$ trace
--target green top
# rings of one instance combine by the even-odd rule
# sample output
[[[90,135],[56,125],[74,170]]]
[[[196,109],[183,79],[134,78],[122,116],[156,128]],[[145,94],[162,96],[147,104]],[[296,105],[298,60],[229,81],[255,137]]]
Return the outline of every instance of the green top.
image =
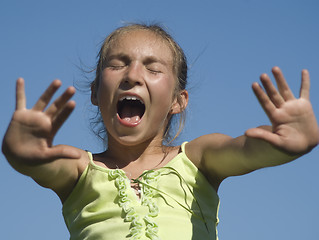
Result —
[[[151,239],[174,240],[178,239],[189,240],[218,240],[217,231],[219,199],[216,192],[204,176],[188,158],[185,153],[185,143],[183,143],[181,152],[164,167],[159,169],[146,171],[137,179],[129,180],[122,169],[109,169],[101,167],[95,164],[90,153],[90,162],[80,178],[75,188],[63,205],[63,215],[72,240],[81,240],[88,239],[100,240]],[[141,190],[140,200],[131,186],[131,181],[138,182]]]

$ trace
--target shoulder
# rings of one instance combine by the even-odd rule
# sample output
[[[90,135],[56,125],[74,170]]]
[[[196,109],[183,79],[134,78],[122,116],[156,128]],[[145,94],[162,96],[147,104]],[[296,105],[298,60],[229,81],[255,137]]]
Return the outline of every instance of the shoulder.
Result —
[[[84,150],[80,150],[81,152],[81,157],[78,162],[77,167],[79,175],[80,177],[81,175],[84,171],[91,160],[93,160],[92,157],[92,153],[89,152]]]
[[[233,139],[233,138],[227,135],[219,133],[211,133],[213,134],[209,134],[201,136],[189,142],[185,147],[186,154],[190,159],[196,166],[199,166],[205,155],[206,154],[213,150],[217,150],[227,143]]]
[[[228,135],[217,133],[213,133],[211,134],[203,135],[189,142],[185,147],[185,152],[187,156],[194,164],[207,178],[211,184],[215,189],[217,191],[220,184],[223,179],[219,177],[218,171],[215,171],[218,164],[221,158],[219,152],[224,150],[223,149],[234,139]]]
[[[80,151],[80,158],[76,159],[64,159],[58,160],[64,163],[61,163],[61,169],[54,179],[56,179],[54,185],[50,188],[58,195],[62,202],[68,197],[77,183],[82,174],[85,170],[90,161],[89,155],[88,152],[81,149],[77,149],[75,150]]]

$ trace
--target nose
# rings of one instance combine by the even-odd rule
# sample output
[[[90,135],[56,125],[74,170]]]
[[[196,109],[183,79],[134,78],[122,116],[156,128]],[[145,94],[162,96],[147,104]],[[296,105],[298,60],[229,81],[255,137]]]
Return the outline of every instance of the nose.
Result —
[[[143,71],[142,67],[143,67],[140,63],[136,62],[133,62],[128,66],[127,71],[124,80],[124,82],[128,83],[131,85],[142,85],[143,81]]]

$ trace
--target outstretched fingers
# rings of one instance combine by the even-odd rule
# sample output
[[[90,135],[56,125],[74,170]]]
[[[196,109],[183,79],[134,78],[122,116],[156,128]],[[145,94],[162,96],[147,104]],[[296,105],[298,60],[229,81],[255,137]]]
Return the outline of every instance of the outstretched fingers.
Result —
[[[287,101],[294,100],[295,97],[285,79],[279,67],[273,67],[272,72],[277,84],[277,88],[275,87],[270,78],[267,74],[263,74],[259,77],[264,88],[264,91],[258,83],[254,83],[252,87],[254,92],[260,103],[269,116],[269,113],[277,108],[279,108]],[[309,97],[309,92],[310,84],[308,71],[303,70],[302,75],[302,83],[300,92],[300,96],[307,98]]]
[[[75,88],[73,87],[68,87],[70,88],[66,89],[64,93],[59,97],[46,109],[45,114],[48,116],[52,119],[52,134],[55,135],[58,130],[63,124],[75,108],[75,103],[74,101],[70,101],[71,97],[75,94]]]
[[[16,110],[18,110],[26,108],[26,98],[25,94],[24,79],[22,78],[18,78],[16,84]]]
[[[280,107],[285,101],[281,94],[278,92],[276,88],[272,82],[270,78],[267,74],[262,74],[260,77],[261,82],[266,92],[268,97],[272,103],[275,107]]]
[[[48,107],[47,107],[53,96],[63,83],[59,80],[54,80],[45,91],[41,96],[32,109],[36,111],[42,111],[51,119],[52,123],[52,128],[51,135],[55,135],[56,133],[66,120],[75,108],[75,102],[70,100],[75,93],[75,88],[71,87],[67,88],[64,93],[60,96]],[[17,84],[17,107],[21,108],[25,107],[25,98],[24,94],[23,81],[19,80]]]
[[[54,94],[59,88],[62,84],[61,81],[57,80],[54,80],[41,96],[32,109],[35,110],[39,111],[43,111],[49,103]]]
[[[276,107],[269,97],[264,91],[260,85],[256,82],[254,84],[253,82],[252,88],[260,104],[264,110],[267,115],[269,116],[270,113],[276,109]]]
[[[279,67],[274,67],[272,70],[272,72],[275,78],[279,92],[283,99],[286,101],[295,99],[294,95],[291,90],[284,77],[282,72],[281,71]]]
[[[300,97],[302,98],[309,99],[310,85],[310,78],[309,73],[306,69],[302,70],[302,78],[300,92]]]
[[[74,87],[68,87],[70,88],[66,89],[64,93],[51,104],[45,112],[49,117],[53,118],[62,111],[62,110],[70,99],[74,95],[75,91]]]
[[[73,111],[75,107],[75,101],[68,101],[63,107],[61,111],[57,114],[53,120],[52,125],[52,134],[55,135],[56,133],[67,119]]]

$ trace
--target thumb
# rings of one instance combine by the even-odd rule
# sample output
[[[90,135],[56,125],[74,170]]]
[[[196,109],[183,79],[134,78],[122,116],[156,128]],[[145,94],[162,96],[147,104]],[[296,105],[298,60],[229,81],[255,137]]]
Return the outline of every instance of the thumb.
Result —
[[[279,146],[281,141],[278,135],[273,133],[270,130],[269,132],[269,128],[262,128],[258,127],[260,128],[253,128],[249,129],[245,132],[245,136],[252,138],[260,139],[265,141],[273,145],[278,146]]]
[[[52,159],[63,159],[61,158],[68,159],[79,159],[81,156],[81,150],[77,148],[71,146],[65,145],[57,145],[50,148],[47,153],[49,158]]]

